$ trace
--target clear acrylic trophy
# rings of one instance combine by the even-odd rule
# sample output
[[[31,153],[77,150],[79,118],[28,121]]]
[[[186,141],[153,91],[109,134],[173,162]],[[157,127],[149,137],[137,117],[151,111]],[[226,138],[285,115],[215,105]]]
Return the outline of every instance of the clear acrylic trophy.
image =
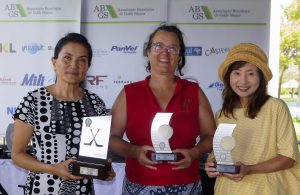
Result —
[[[215,133],[213,141],[213,148],[214,154],[216,161],[216,168],[217,172],[224,173],[239,173],[240,169],[240,167],[234,164],[234,163],[231,156],[231,151],[235,146],[235,140],[233,136],[232,138],[232,133],[236,125],[237,124],[230,124],[220,123]]]
[[[168,140],[172,137],[173,133],[173,129],[172,128],[169,124],[169,122],[173,113],[157,113],[154,118],[152,122],[151,131],[151,138],[152,142],[155,152],[151,153],[151,159],[154,161],[177,161],[177,154],[172,152]]]
[[[80,145],[79,154],[78,158],[76,162],[72,163],[71,168],[72,174],[85,177],[86,178],[91,178],[105,180],[108,176],[108,171],[110,171],[111,167],[107,162],[108,142],[109,142],[111,119],[111,115],[107,116],[100,116],[84,117],[83,120],[82,128]]]

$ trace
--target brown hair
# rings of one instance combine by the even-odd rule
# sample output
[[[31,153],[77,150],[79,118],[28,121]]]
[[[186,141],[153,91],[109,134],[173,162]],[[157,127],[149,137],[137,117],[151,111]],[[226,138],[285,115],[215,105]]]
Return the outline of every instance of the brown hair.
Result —
[[[229,118],[231,117],[235,118],[235,117],[233,113],[234,108],[237,108],[240,104],[240,98],[233,90],[230,85],[230,75],[233,70],[236,70],[243,66],[248,62],[242,61],[237,61],[230,65],[224,76],[224,88],[222,93],[223,103],[221,111],[219,117],[223,114],[225,116]],[[246,113],[247,117],[248,117],[252,119],[256,117],[262,106],[263,106],[270,96],[267,93],[267,88],[266,86],[268,82],[265,78],[263,73],[258,67],[258,72],[260,83],[259,87],[255,92],[251,98],[249,103],[247,107]]]

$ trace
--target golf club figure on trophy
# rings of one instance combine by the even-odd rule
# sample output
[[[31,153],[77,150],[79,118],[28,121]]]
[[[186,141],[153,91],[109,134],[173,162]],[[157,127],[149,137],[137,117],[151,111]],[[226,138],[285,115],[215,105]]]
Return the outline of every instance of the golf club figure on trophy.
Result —
[[[71,172],[75,175],[82,176],[88,178],[92,178],[104,180],[108,177],[107,171],[111,170],[111,166],[108,164],[107,159],[108,146],[110,130],[111,116],[94,116],[90,117],[84,117],[83,119],[82,126],[81,139],[78,160],[72,164]],[[93,132],[96,130],[96,133]]]

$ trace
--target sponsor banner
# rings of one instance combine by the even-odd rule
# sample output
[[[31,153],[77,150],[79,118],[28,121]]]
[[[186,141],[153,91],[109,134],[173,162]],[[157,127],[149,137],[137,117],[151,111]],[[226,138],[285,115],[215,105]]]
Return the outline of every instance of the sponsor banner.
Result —
[[[159,22],[167,21],[167,14],[166,16],[167,8],[167,0],[126,0],[128,1],[120,0],[91,0],[87,1],[83,1],[83,5],[82,10],[85,14],[82,15],[82,22],[87,22],[91,23],[96,22],[104,23],[109,22]]]
[[[70,21],[76,22],[80,21],[80,14],[74,18],[74,14],[69,13],[80,13],[81,9],[80,0],[72,0],[74,1],[66,0],[62,0],[58,1],[54,0],[53,1],[45,0],[29,0],[31,1],[19,0],[15,1],[11,0],[2,0],[0,3],[0,22],[7,21],[13,21],[17,20],[22,21],[33,21],[31,20],[38,21],[61,21],[72,22]]]
[[[89,70],[89,74],[85,83],[86,88],[96,93],[105,101],[107,108],[111,108],[117,96],[123,87],[125,85],[145,78],[147,74],[145,66],[147,60],[143,53],[145,43],[150,33],[163,21],[167,21],[167,0],[158,0],[152,1],[144,0],[114,1],[82,1],[83,8],[82,13],[83,17],[83,21],[81,26],[82,34],[86,35],[91,42],[94,54],[92,64]],[[117,17],[113,17],[114,15],[111,10],[115,10]],[[108,17],[99,17],[100,15],[104,15]],[[134,14],[136,13],[145,13],[143,14]]]
[[[0,43],[0,65],[1,69],[0,78],[0,89],[3,93],[0,99],[0,117],[2,121],[0,124],[0,135],[5,135],[8,124],[13,122],[12,116],[16,108],[22,99],[28,92],[40,87],[49,85],[55,83],[55,76],[51,59],[53,55],[55,46],[59,38],[70,32],[80,32],[81,0],[54,0],[50,1],[46,0],[22,0],[12,1],[4,0],[0,2],[0,28],[1,32]]]
[[[222,25],[239,23],[250,24],[264,25],[269,22],[270,18],[270,12],[265,10],[270,10],[270,0],[260,1],[262,0],[242,1],[218,1],[196,0],[170,0],[169,3],[169,22],[184,23],[195,23],[193,24],[202,23],[212,23]]]

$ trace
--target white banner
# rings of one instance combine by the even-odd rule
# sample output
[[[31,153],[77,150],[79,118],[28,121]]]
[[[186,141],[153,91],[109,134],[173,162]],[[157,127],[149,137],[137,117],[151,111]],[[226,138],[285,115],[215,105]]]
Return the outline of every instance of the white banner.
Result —
[[[218,66],[225,57],[230,47],[240,42],[252,42],[258,44],[268,53],[270,30],[270,0],[255,0],[251,1],[243,0],[210,1],[206,0],[126,0],[83,0],[33,0],[29,1],[23,0],[12,1],[4,0],[0,3],[0,65],[1,69],[0,76],[0,89],[3,93],[0,98],[0,135],[5,133],[6,128],[12,121],[11,117],[20,100],[27,92],[40,86],[52,84],[55,79],[50,59],[53,55],[53,49],[58,39],[68,32],[75,31],[86,35],[92,46],[94,54],[91,67],[88,73],[86,81],[86,88],[96,93],[105,101],[107,108],[111,107],[117,95],[125,84],[144,79],[147,74],[146,69],[147,58],[143,56],[143,47],[149,35],[160,23],[165,22],[177,24],[184,33],[184,37],[187,48],[186,52],[187,60],[183,78],[197,81],[208,97],[215,113],[221,106],[221,93],[223,86],[217,76]]]
[[[2,0],[0,3],[0,30],[1,34],[0,39],[0,65],[1,69],[0,76],[0,89],[1,93],[0,104],[0,117],[1,121],[0,126],[0,135],[4,135],[8,124],[13,122],[12,115],[23,97],[27,92],[42,86],[52,84],[55,79],[51,61],[54,52],[54,48],[58,40],[68,32],[80,32],[81,0],[32,0],[28,1],[24,0]]]
[[[184,33],[185,42],[187,47],[186,56],[187,54],[187,61],[183,76],[192,80],[198,81],[200,86],[208,97],[214,112],[220,109],[222,101],[221,96],[223,85],[218,78],[218,66],[225,58],[230,47],[241,42],[251,42],[260,45],[268,54],[270,24],[269,26],[270,8],[270,1],[219,1],[172,0],[169,5],[170,6],[169,15],[169,22],[176,24]]]
[[[143,47],[150,33],[162,22],[167,22],[167,0],[156,0],[152,1],[146,0],[129,0],[131,1],[116,0],[106,1],[96,0],[90,1],[83,1],[82,33],[86,35],[91,42],[94,54],[92,62],[86,81],[86,88],[98,94],[103,99],[106,104],[107,108],[111,108],[114,101],[118,94],[125,84],[131,83],[143,79],[147,74],[145,67],[146,63],[146,59],[143,55]]]

